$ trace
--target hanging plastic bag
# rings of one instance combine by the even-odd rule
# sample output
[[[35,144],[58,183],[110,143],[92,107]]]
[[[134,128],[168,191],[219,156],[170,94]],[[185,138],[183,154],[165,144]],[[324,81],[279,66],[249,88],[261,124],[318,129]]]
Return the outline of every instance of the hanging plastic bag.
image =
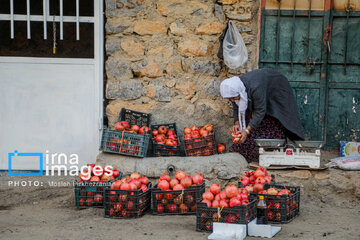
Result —
[[[247,62],[248,58],[248,53],[244,42],[235,24],[231,21],[229,21],[228,25],[228,29],[225,35],[225,37],[223,43],[223,51],[224,61],[227,66],[232,69],[235,69],[241,66]]]

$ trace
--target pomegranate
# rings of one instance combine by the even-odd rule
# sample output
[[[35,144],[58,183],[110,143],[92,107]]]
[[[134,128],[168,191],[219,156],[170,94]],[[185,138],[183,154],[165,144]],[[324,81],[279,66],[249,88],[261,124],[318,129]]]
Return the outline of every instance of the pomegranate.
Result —
[[[158,129],[159,134],[166,134],[167,130],[168,129],[164,126],[160,126]]]
[[[210,134],[213,130],[213,125],[209,124],[206,124],[204,127]]]
[[[185,178],[186,175],[185,174],[183,171],[178,171],[175,175],[176,179],[178,179],[180,181],[184,178]]]
[[[194,197],[191,195],[186,195],[185,200],[186,202],[190,204],[194,201]]]
[[[193,131],[196,130],[198,130],[200,129],[196,126],[194,125],[189,128]]]
[[[169,132],[166,133],[167,136],[176,135],[174,130],[171,129],[167,131]]]
[[[97,176],[94,176],[90,178],[90,181],[99,182],[100,180],[101,179]]]
[[[170,200],[174,199],[173,198],[173,194],[171,193],[167,193],[163,196],[165,196],[165,199]],[[168,191],[169,191],[169,190],[168,189]]]
[[[226,150],[226,148],[224,144],[222,143],[218,143],[217,146],[217,150],[218,154],[221,154],[225,152]]]
[[[158,201],[162,199],[163,198],[163,194],[156,194],[156,200],[158,200]]]
[[[144,126],[140,128],[139,131],[140,134],[149,133],[149,129],[150,130],[147,126]]]
[[[207,205],[207,207],[211,207],[212,205],[211,201],[207,200],[208,199],[204,199],[200,202],[208,204]]]
[[[110,197],[110,201],[116,201],[116,196],[115,198],[116,194],[116,191],[110,191],[109,193]]]
[[[229,206],[227,202],[228,201],[222,200],[220,200],[219,207],[222,208],[228,208]]]
[[[271,184],[272,180],[272,177],[268,176],[265,176],[265,179],[268,184]]]
[[[150,180],[146,177],[144,176],[139,179],[142,184],[147,185],[148,185],[149,181]]]
[[[125,121],[123,121],[119,122],[126,128],[124,129],[129,129],[130,127],[130,126],[129,122]]]
[[[119,201],[122,202],[126,202],[127,200],[127,195],[125,194],[120,194],[118,198]]]
[[[219,194],[221,190],[220,186],[217,184],[212,184],[209,189],[211,193],[213,193],[215,195]]]
[[[141,128],[137,125],[133,125],[131,128],[131,130],[135,132],[136,133],[138,133],[140,129]]]
[[[223,191],[219,194],[221,200],[226,200],[227,196],[226,197],[226,193],[227,192]]]
[[[160,180],[164,180],[169,182],[170,180],[170,176],[166,173],[164,173],[164,174],[160,176]]]
[[[241,201],[239,199],[235,198],[231,198],[229,202],[230,209],[231,208],[233,208],[235,206],[240,206],[241,205]]]
[[[117,169],[114,169],[113,172],[113,177],[115,178],[119,177],[120,173],[121,172]],[[106,175],[105,174],[105,176],[106,176]]]
[[[256,179],[254,175],[252,175],[249,177],[250,183],[251,184],[255,184],[255,181]]]
[[[237,187],[233,185],[228,185],[230,186],[225,187],[225,191],[227,199],[228,198],[232,198],[237,196],[238,192],[238,191]]]
[[[187,213],[188,211],[188,207],[184,204],[180,204],[179,208],[181,213]]]
[[[100,194],[96,194],[94,197],[95,202],[100,203],[102,203],[103,199],[102,195]]]
[[[144,192],[146,192],[148,189],[149,188],[145,185],[141,185],[140,189]]]
[[[192,182],[197,185],[202,183],[203,181],[203,176],[200,174],[195,174],[192,178]]]
[[[158,188],[159,188],[163,191],[164,191],[169,189],[169,182],[165,180],[160,180],[158,184]]]
[[[214,200],[220,201],[221,200],[220,195],[221,194],[217,194],[217,196],[216,194]]]
[[[278,193],[277,189],[275,188],[270,188],[267,190],[268,194],[273,195],[277,195]]]
[[[184,137],[185,140],[191,140],[192,139],[192,135],[190,134],[185,134]],[[190,144],[189,146],[191,146]]]
[[[159,134],[157,130],[153,130],[152,133],[153,136],[157,136]]]
[[[174,198],[174,203],[178,205],[182,203],[182,199],[181,196],[176,196],[178,197]]]
[[[249,199],[247,194],[243,193],[240,193],[240,198],[243,202],[243,200],[248,200]]]
[[[133,173],[130,175],[130,179],[139,179],[141,177],[139,173]]]
[[[212,207],[214,208],[218,208],[219,206],[220,201],[216,200],[212,201]]]
[[[117,180],[118,181],[113,182],[111,186],[111,189],[120,189],[121,185],[121,181]]]
[[[258,167],[254,173],[255,178],[262,177],[263,177],[263,178],[267,175],[265,171],[266,171],[263,167],[259,167],[259,169]]]
[[[183,187],[185,188],[189,188],[192,184],[192,180],[190,176],[187,176],[180,181],[181,185],[185,186]]]
[[[116,123],[115,124],[115,130],[120,131],[124,131],[125,129],[125,127],[122,123],[118,122]]]
[[[137,185],[136,187],[135,183],[131,182],[130,184],[129,182],[130,190],[133,191],[137,190]]]
[[[249,200],[242,200],[241,204],[244,205],[245,205],[249,204]]]
[[[179,181],[175,178],[171,180],[170,182],[170,186],[173,190],[174,186],[175,186],[179,184]]]
[[[164,206],[162,204],[158,204],[157,207],[157,212],[159,213],[163,213],[164,211]]]
[[[266,183],[266,181],[264,177],[258,177],[255,182],[257,183],[264,184]]]
[[[255,173],[252,171],[248,171],[250,172],[245,172],[245,176],[249,177]]]
[[[130,181],[136,185],[136,189],[139,189],[141,186],[142,185],[139,179],[132,179],[134,180]]]
[[[214,195],[209,191],[207,191],[203,193],[202,196],[203,199],[208,199],[206,200],[212,201],[214,199]]]
[[[86,205],[89,206],[93,206],[94,202],[93,204],[93,199],[92,198],[88,198],[86,201]]]
[[[258,193],[264,190],[264,185],[259,183],[255,183],[253,188],[253,192]]]
[[[189,128],[184,128],[184,135],[189,134],[191,134],[192,130]]]
[[[278,194],[279,195],[286,195],[286,194],[290,196],[291,196],[291,194],[290,190],[286,189],[282,189]]]
[[[179,190],[183,190],[184,188],[184,186],[180,184],[178,184],[174,186],[173,190],[175,191]]]
[[[167,208],[168,206],[168,210],[170,213],[174,213],[177,212],[177,205],[175,204],[168,204]]]
[[[247,186],[250,182],[249,178],[245,176],[240,179],[241,183],[243,186]]]
[[[199,132],[201,136],[207,136],[208,135],[208,131],[206,129],[202,128],[202,130],[201,128]]]
[[[154,139],[154,141],[158,143],[159,144],[165,144],[160,142],[164,142],[162,141],[164,140],[162,135],[156,135]]]

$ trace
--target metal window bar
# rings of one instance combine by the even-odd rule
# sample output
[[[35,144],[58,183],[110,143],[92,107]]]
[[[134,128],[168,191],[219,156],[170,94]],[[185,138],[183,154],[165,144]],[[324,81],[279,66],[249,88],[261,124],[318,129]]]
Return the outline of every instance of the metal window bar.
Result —
[[[60,7],[59,5],[60,11],[60,40],[63,40],[63,0],[58,1],[60,2]]]
[[[44,40],[47,40],[47,0],[43,0],[43,16],[44,20],[43,20],[44,36]]]
[[[80,40],[80,36],[79,23],[79,0],[76,0],[76,40]]]
[[[11,34],[10,32],[11,39],[14,39],[14,7],[13,0],[10,0],[10,20],[11,30]]]
[[[27,4],[26,2],[27,6],[27,38],[30,39],[31,39],[31,34],[30,19],[30,0],[27,0]]]
[[[306,63],[306,70],[308,69],[309,57],[310,40],[310,36],[311,20],[311,14],[312,4],[312,0],[309,0],[309,4],[308,17],[308,33],[307,46]]]
[[[10,14],[0,14],[0,21],[10,21],[10,38],[14,40],[14,34],[15,30],[14,23],[16,21],[27,21],[27,38],[31,40],[31,21],[43,22],[44,34],[44,39],[47,40],[47,25],[48,19],[52,19],[54,16],[50,16],[49,9],[49,0],[43,0],[43,15],[31,15],[30,8],[30,0],[26,0],[26,14],[14,14],[14,0],[10,0]],[[94,23],[94,17],[88,16],[83,16],[83,17],[79,15],[79,0],[76,1],[76,16],[63,16],[63,0],[60,0],[60,16],[55,16],[54,20],[56,22],[60,22],[60,39],[63,40],[63,23],[66,22],[76,23],[76,39],[80,41],[80,23]]]
[[[291,74],[293,71],[293,61],[295,41],[295,22],[296,16],[295,18],[296,14],[296,0],[294,0],[293,17],[293,23],[292,34],[291,51]]]

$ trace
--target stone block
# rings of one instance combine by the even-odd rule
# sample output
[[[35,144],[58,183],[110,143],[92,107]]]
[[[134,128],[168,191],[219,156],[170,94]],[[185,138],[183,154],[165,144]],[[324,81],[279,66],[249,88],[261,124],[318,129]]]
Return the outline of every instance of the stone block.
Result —
[[[202,25],[195,29],[195,33],[199,35],[208,35],[221,34],[223,30],[225,27],[225,25],[219,22],[211,22],[203,24]]]
[[[199,62],[195,62],[191,65],[191,69],[196,73],[206,74],[215,76],[219,76],[221,69],[220,63],[218,62],[211,62],[209,61],[205,62],[197,61]]]
[[[124,100],[132,100],[140,98],[142,94],[142,86],[141,82],[134,80],[130,80],[132,81],[122,81],[118,83],[114,83],[108,82],[106,88],[106,98],[109,99],[119,99],[117,98]]]
[[[174,23],[171,23],[169,28],[171,33],[174,35],[178,36],[182,36],[188,34],[189,29],[184,25],[182,23],[176,22],[172,22]]]
[[[157,63],[152,62],[146,63],[148,62],[144,62],[140,64],[135,66],[133,69],[134,74],[138,77],[145,77],[154,78],[163,76],[163,72],[160,67]]]
[[[111,58],[106,61],[105,66],[106,73],[109,80],[118,80],[122,79],[131,78],[133,77],[131,69],[127,62],[114,59]]]
[[[191,56],[195,57],[204,56],[210,56],[212,52],[212,46],[203,41],[197,40],[186,40],[181,42],[180,42],[178,46],[178,53],[183,56]]]
[[[144,55],[144,51],[143,46],[141,43],[138,43],[131,39],[129,40],[122,40],[121,43],[121,48],[130,56],[140,56]]]
[[[135,22],[134,27],[134,32],[140,35],[147,35],[162,34],[167,32],[167,29],[164,23],[160,21],[142,20],[143,21],[139,21]]]

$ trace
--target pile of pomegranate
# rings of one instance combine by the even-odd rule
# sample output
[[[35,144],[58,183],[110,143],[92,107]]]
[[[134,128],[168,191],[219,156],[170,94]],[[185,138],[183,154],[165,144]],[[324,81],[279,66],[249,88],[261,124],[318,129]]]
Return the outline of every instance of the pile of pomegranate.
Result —
[[[246,189],[250,192],[259,193],[264,194],[264,184],[266,183],[270,184],[273,180],[272,177],[268,176],[267,170],[263,167],[259,167],[254,171],[256,172],[250,171],[245,173],[245,176],[241,177],[240,180],[241,184],[246,187]]]
[[[159,193],[154,191],[156,202],[156,212],[159,214],[166,213],[179,214],[183,214],[191,212],[194,213],[196,210],[196,194],[202,194],[197,192],[202,190],[194,188],[194,190],[188,189],[192,186],[199,185],[203,183],[203,176],[200,174],[194,174],[193,177],[186,175],[183,171],[179,171],[175,174],[175,178],[171,179],[169,175],[166,173],[160,176],[157,187],[163,191]],[[177,190],[183,190],[180,192],[172,192]]]
[[[245,188],[237,188],[236,186],[232,185],[226,186],[224,190],[222,192],[220,186],[217,184],[212,184],[209,189],[207,189],[205,193],[203,193],[201,202],[206,203],[208,207],[217,208],[233,208],[234,206],[238,206],[245,205],[249,204],[249,193],[247,189]]]
[[[171,179],[169,175],[165,173],[159,177],[161,178],[158,181],[158,186],[162,191],[166,191],[173,190],[173,191],[186,189],[190,187],[191,186],[195,186],[203,183],[203,176],[200,174],[194,174],[193,177],[189,176],[186,176],[185,172],[181,171],[179,171],[175,174],[175,178]]]
[[[154,142],[158,143],[156,144],[160,144],[176,146],[178,145],[178,139],[174,130],[172,129],[167,129],[167,127],[165,126],[161,126],[157,129],[154,129],[152,132]]]
[[[141,215],[145,209],[146,205],[150,206],[150,193],[144,195],[148,190],[149,178],[142,176],[138,173],[133,173],[128,177],[115,181],[110,185],[109,198],[110,202],[105,204],[109,205],[109,207],[106,207],[106,213],[111,217],[120,217],[125,218],[137,216]],[[134,197],[136,190],[140,190],[143,192],[137,196],[139,197]],[[123,192],[127,190],[129,192]],[[122,190],[124,191],[117,191]]]
[[[106,167],[98,166],[94,164],[88,164],[88,168],[79,174],[79,178],[76,183],[79,183],[77,190],[79,194],[79,206],[83,207],[88,206],[88,207],[95,206],[103,206],[103,188],[107,186],[103,182],[115,180],[120,174],[119,170],[114,169],[110,166],[104,166]],[[91,191],[87,191],[86,186],[96,186],[96,192]],[[108,175],[104,173],[111,173],[112,170],[112,175],[108,176]],[[88,184],[84,186],[82,184]]]
[[[130,133],[143,134],[147,133],[148,134],[150,130],[149,127],[145,126],[140,127],[137,125],[132,125],[131,128],[129,122],[125,121],[120,121],[115,124],[115,130],[120,131],[125,131]]]
[[[209,124],[206,124],[206,125],[202,127],[198,127],[194,125],[189,128],[184,128],[184,139],[187,140],[196,139],[196,138],[205,137],[212,134],[213,132],[213,125]],[[195,142],[197,141],[201,141],[201,139],[198,139],[199,140],[194,140]]]
[[[116,169],[114,169],[110,166],[104,166],[104,167],[93,164],[88,164],[86,169],[79,174],[79,178],[77,182],[87,181],[91,182],[110,181],[115,180],[120,175],[120,171]],[[112,172],[112,175],[108,175],[111,174]]]

